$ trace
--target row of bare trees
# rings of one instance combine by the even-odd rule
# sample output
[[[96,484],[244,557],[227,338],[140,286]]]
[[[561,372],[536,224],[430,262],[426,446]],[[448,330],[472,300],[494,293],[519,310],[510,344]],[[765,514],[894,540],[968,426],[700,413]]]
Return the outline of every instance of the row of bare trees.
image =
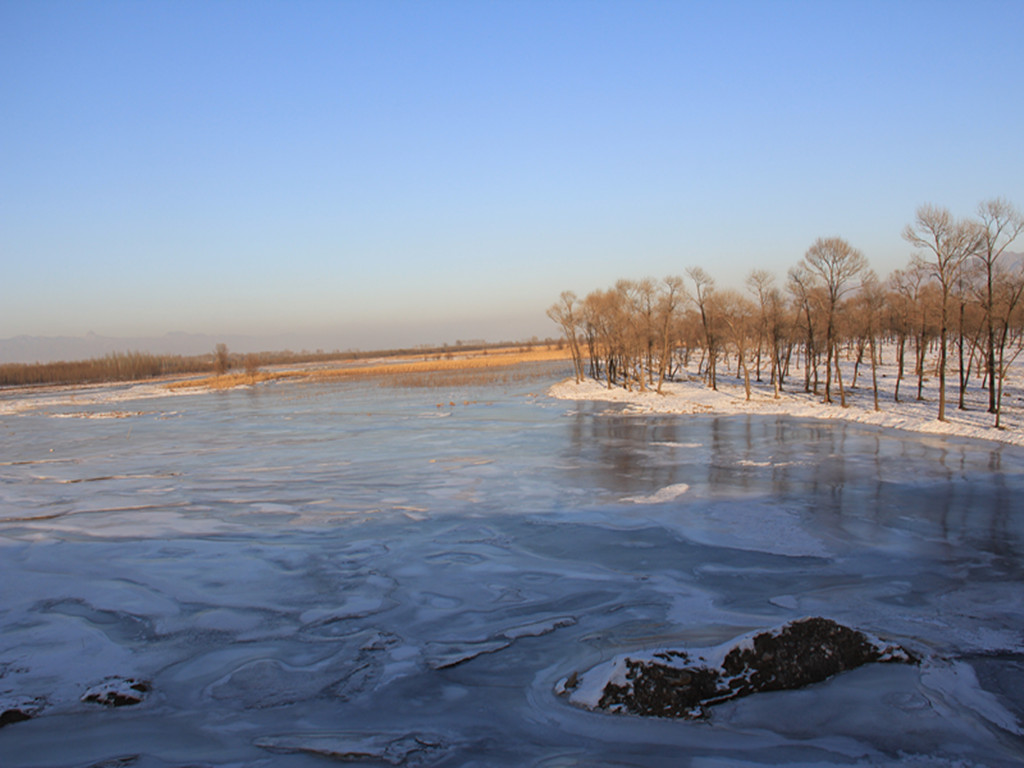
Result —
[[[120,353],[112,353],[102,357],[88,360],[25,364],[17,363],[0,364],[0,387],[13,386],[30,386],[48,384],[60,384],[139,380],[168,375],[175,375],[210,370],[209,356],[193,357],[162,355],[133,351]]]
[[[678,375],[696,354],[700,374],[711,389],[717,388],[720,367],[732,360],[750,398],[751,377],[762,382],[767,375],[776,397],[787,384],[790,372],[802,363],[804,391],[822,395],[824,402],[846,405],[847,389],[839,362],[843,354],[854,361],[851,387],[855,387],[865,360],[870,367],[875,410],[879,408],[877,372],[884,344],[893,348],[897,373],[893,397],[899,403],[901,386],[910,371],[917,379],[917,399],[923,399],[923,384],[932,372],[939,381],[938,420],[945,420],[950,352],[956,355],[959,380],[958,408],[966,408],[964,396],[973,373],[988,392],[988,408],[999,427],[1006,370],[1024,347],[1024,258],[1007,250],[1024,230],[1024,216],[1008,201],[997,199],[981,203],[975,217],[956,218],[945,208],[924,204],[902,234],[915,252],[908,265],[880,281],[861,252],[839,237],[819,238],[787,274],[784,286],[768,271],[756,269],[746,278],[746,290],[720,289],[701,266],[686,270],[687,278],[620,280],[610,289],[593,291],[582,299],[567,290],[547,312],[561,329],[571,353],[577,382],[588,376],[629,389],[662,391],[664,382]]]

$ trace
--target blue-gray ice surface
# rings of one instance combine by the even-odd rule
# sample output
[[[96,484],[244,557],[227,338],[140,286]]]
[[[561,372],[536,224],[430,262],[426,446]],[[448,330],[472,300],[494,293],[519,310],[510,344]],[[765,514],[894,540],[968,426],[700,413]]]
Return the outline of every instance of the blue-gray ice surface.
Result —
[[[321,766],[333,758],[381,764],[458,766],[1019,765],[1024,754],[1024,521],[1024,450],[993,444],[777,417],[636,416],[608,404],[567,403],[504,387],[444,391],[383,389],[365,384],[280,383],[247,390],[170,397],[156,388],[111,387],[0,395],[0,709],[19,708],[33,717],[0,728],[0,766]],[[805,689],[752,696],[716,707],[707,722],[646,719],[587,711],[557,693],[559,682],[622,656],[669,648],[710,648],[752,631],[819,614],[912,649],[925,659],[920,666],[869,665]],[[90,693],[127,692],[140,680],[139,703],[113,707],[87,700]]]

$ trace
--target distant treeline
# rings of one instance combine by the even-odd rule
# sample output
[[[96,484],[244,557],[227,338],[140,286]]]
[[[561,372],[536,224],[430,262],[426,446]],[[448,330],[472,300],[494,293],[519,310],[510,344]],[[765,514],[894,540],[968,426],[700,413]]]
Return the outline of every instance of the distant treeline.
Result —
[[[16,386],[58,384],[72,384],[145,379],[168,375],[193,373],[212,370],[211,356],[161,356],[138,352],[110,353],[101,358],[78,361],[63,361],[31,364],[11,363],[0,365],[0,386]]]
[[[876,411],[879,407],[876,371],[883,341],[894,346],[897,369],[894,397],[899,402],[904,375],[916,376],[919,401],[924,379],[933,374],[939,379],[938,419],[945,420],[947,370],[952,369],[958,376],[957,408],[965,408],[964,393],[973,374],[988,391],[988,406],[998,428],[1005,379],[1010,365],[1024,348],[1024,259],[1006,249],[1024,230],[1024,216],[1003,199],[980,204],[976,218],[954,219],[946,209],[928,205],[919,208],[915,221],[903,230],[903,237],[918,252],[907,267],[882,280],[869,269],[865,257],[840,237],[819,238],[787,275],[783,288],[769,272],[755,269],[746,279],[747,294],[717,288],[712,277],[700,266],[687,269],[688,280],[674,275],[661,280],[621,280],[608,290],[593,292],[581,299],[568,290],[547,313],[561,327],[573,357],[577,381],[588,375],[627,389],[659,391],[698,354],[699,369],[708,387],[716,388],[719,365],[732,356],[750,399],[750,379],[768,376],[777,396],[802,357],[803,390],[818,393],[821,386],[824,402],[832,402],[834,391],[845,406],[845,389],[839,362],[842,353],[855,361],[853,386],[862,360],[870,367]]]
[[[388,350],[329,352],[323,350],[294,352],[290,350],[244,354],[230,353],[225,345],[220,345],[210,354],[192,356],[172,355],[158,355],[142,352],[111,353],[106,356],[84,360],[26,364],[20,363],[0,364],[0,387],[11,386],[66,385],[143,380],[161,377],[195,374],[225,373],[230,370],[243,368],[251,373],[264,366],[304,364],[338,361],[351,361],[377,357],[411,355],[450,355],[456,353],[508,347],[530,347],[541,342],[535,338],[529,341],[488,343],[478,342]]]

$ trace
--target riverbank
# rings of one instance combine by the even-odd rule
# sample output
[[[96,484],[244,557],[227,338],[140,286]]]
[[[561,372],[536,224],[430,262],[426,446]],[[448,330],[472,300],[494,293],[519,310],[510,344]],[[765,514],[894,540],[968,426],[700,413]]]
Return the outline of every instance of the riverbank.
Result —
[[[40,410],[57,417],[76,415],[89,418],[119,418],[123,415],[137,415],[134,411],[95,411],[96,407],[175,396],[191,396],[209,392],[251,388],[280,381],[323,383],[366,381],[380,387],[441,389],[496,384],[528,384],[532,387],[543,387],[564,370],[571,370],[568,351],[552,346],[512,347],[440,354],[385,355],[358,361],[335,361],[324,363],[275,366],[251,372],[233,372],[220,376],[182,377],[73,385],[19,386],[0,389],[0,417]]]
[[[577,385],[571,378],[551,387],[548,394],[559,399],[608,401],[627,404],[629,412],[640,413],[737,415],[772,414],[821,419],[835,419],[937,435],[977,438],[1024,446],[1024,392],[1017,384],[1024,372],[1016,367],[1004,393],[1000,429],[993,428],[994,415],[987,412],[988,393],[973,380],[965,393],[965,410],[958,409],[957,375],[953,372],[947,380],[946,421],[937,421],[938,381],[934,378],[925,378],[921,400],[917,400],[917,383],[914,377],[904,377],[900,391],[900,403],[894,400],[896,369],[891,364],[879,368],[879,410],[875,412],[870,368],[861,365],[857,387],[847,387],[845,408],[840,403],[838,389],[833,390],[833,404],[823,402],[823,382],[817,394],[803,392],[802,372],[788,379],[787,388],[776,397],[768,381],[751,381],[751,397],[747,401],[743,379],[731,374],[719,374],[716,391],[708,388],[694,370],[687,371],[676,381],[664,383],[661,395],[652,390],[630,391],[620,387],[608,389],[606,382],[587,379]],[[853,381],[853,364],[844,362],[844,381]]]
[[[222,375],[182,380],[168,384],[167,388],[173,390],[201,389],[208,390],[226,389],[288,379],[330,380],[351,379],[383,379],[397,386],[410,385],[425,385],[431,375],[438,374],[449,380],[454,373],[477,377],[489,371],[502,370],[525,364],[550,362],[571,359],[568,349],[545,345],[533,347],[515,347],[426,355],[395,355],[350,362],[297,366],[281,366],[268,370],[229,373]]]

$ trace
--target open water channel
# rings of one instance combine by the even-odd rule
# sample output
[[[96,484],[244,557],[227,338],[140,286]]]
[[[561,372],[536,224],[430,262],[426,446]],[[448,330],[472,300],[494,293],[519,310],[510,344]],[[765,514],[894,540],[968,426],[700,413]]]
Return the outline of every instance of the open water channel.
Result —
[[[0,394],[0,710],[19,708],[33,717],[0,727],[0,766],[326,766],[362,750],[366,763],[451,766],[1020,765],[1024,752],[1024,450],[995,444],[788,418],[629,415],[613,405],[551,400],[540,383],[443,390],[381,388],[371,383],[278,383],[247,390],[170,396],[153,386]],[[705,646],[804,616],[825,616],[911,648],[924,659],[920,665],[869,665],[802,690],[761,694],[720,705],[703,722],[650,719],[582,710],[554,693],[558,682],[624,651]],[[145,681],[141,704],[113,707],[81,700],[90,690]]]

